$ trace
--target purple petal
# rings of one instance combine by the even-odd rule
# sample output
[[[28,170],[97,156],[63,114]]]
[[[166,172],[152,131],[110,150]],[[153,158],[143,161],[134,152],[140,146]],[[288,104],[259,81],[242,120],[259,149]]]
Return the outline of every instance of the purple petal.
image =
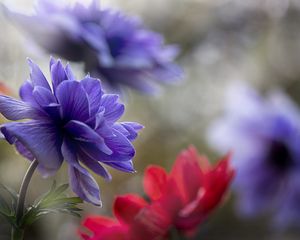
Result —
[[[87,76],[87,77],[82,80],[81,80],[80,84],[81,83],[88,95],[90,108],[91,116],[95,115],[98,111],[100,107],[100,104],[101,98],[103,94],[100,80]]]
[[[115,123],[113,126],[113,128],[117,130],[123,134],[125,136],[131,141],[135,140],[138,135],[137,131],[141,130],[143,127],[143,126],[137,123],[133,122],[123,122],[119,123]]]
[[[159,66],[156,66],[150,73],[154,79],[160,82],[165,83],[172,83],[178,81],[182,79],[184,74],[183,75],[183,70],[177,65],[173,64],[169,63],[171,64],[163,64]]]
[[[10,120],[31,119],[38,119],[44,116],[45,114],[41,111],[36,108],[30,106],[29,104],[22,101],[17,100],[7,96],[1,95],[0,96],[0,113],[5,117]]]
[[[110,51],[109,47],[105,38],[105,33],[104,33],[102,28],[96,24],[94,23],[88,23],[90,24],[85,24],[85,26],[83,30],[83,36],[86,42],[99,53],[98,55],[98,59],[102,67],[103,66],[110,67],[114,64],[114,60],[110,53]]]
[[[77,154],[72,143],[66,139],[63,142],[61,150],[65,160],[69,163],[69,170],[70,184],[72,189],[80,198],[95,205],[101,205],[100,196],[100,191],[97,182],[93,178],[88,172],[88,171],[79,164],[77,158]]]
[[[32,161],[32,159],[33,161],[35,157],[34,156],[21,142],[17,140],[15,143],[15,146],[18,152],[23,156],[28,159]]]
[[[137,90],[150,95],[158,92],[158,84],[153,81],[153,77],[151,77],[149,73],[143,69],[136,69],[132,70],[117,68],[111,68],[109,69],[101,69],[101,72],[97,73],[97,72],[94,74],[100,74],[105,76],[110,85],[109,86],[116,90],[116,87],[118,91],[119,85],[119,84],[123,84],[133,88]]]
[[[86,166],[97,174],[103,177],[105,180],[109,181],[113,178],[112,177],[109,173],[101,164],[90,157],[86,154],[82,152],[80,154],[80,161],[86,165]]]
[[[22,84],[22,85],[19,91],[20,98],[25,102],[27,102],[31,105],[35,107],[40,107],[36,102],[36,101],[32,94],[34,86],[33,88],[31,81],[27,80]]]
[[[133,167],[132,161],[128,161],[126,162],[105,162],[105,164],[111,167],[121,171],[126,172],[132,173],[136,172],[134,168]]]
[[[28,63],[30,67],[31,72],[30,74],[31,80],[33,84],[33,86],[38,86],[43,87],[51,91],[51,89],[47,81],[47,80],[42,72],[38,66],[30,59],[28,59]]]
[[[43,165],[39,164],[37,168],[39,172],[42,176],[43,178],[47,178],[52,176],[56,174],[57,170],[53,169],[45,168]]]
[[[14,144],[19,141],[25,148],[29,150],[39,163],[41,165],[45,168],[54,171],[58,170],[61,165],[63,159],[60,150],[61,143],[62,141],[58,134],[57,130],[52,124],[40,121],[34,120],[35,121],[21,122],[9,123],[2,125],[1,130],[7,140],[10,144]]]
[[[51,74],[51,70],[52,66],[53,65],[57,62],[56,59],[51,56],[50,58],[49,69]]]
[[[47,113],[48,113],[49,116],[52,120],[57,121],[61,120],[60,105],[56,103],[52,103],[54,104],[51,104],[47,106],[43,106],[43,110]]]
[[[89,116],[90,116],[89,111],[89,105],[88,98],[87,94],[80,83],[75,81],[64,81],[57,87],[56,96],[61,106],[62,111],[62,115],[65,120],[78,120],[83,121],[88,120]]]
[[[56,103],[56,99],[52,93],[52,92],[45,88],[37,86],[37,87],[34,88],[33,93],[32,93],[36,101],[41,107],[48,106],[51,104]]]
[[[98,112],[95,117],[95,128],[98,134],[104,138],[111,136],[114,136],[112,129],[112,128],[105,120],[104,113],[104,109],[102,112]]]
[[[65,68],[65,70],[67,77],[68,80],[72,80],[75,81],[76,79],[75,75],[74,75],[70,66],[70,64],[67,64]]]
[[[39,11],[45,14],[52,13],[50,12],[55,12],[59,11],[60,8],[58,2],[54,1],[46,0],[40,0],[38,1],[37,2],[37,3],[35,7],[37,11]]]
[[[102,96],[101,103],[101,107],[102,105],[105,109],[105,113],[104,114],[105,120],[109,123],[113,123],[116,121],[123,115],[125,108],[123,104],[117,102],[119,97],[118,95],[112,94],[105,94]]]
[[[59,84],[65,80],[69,79],[68,78],[66,74],[65,70],[60,60],[57,61],[51,65],[50,69],[51,73],[52,82],[54,91],[54,93],[56,89]]]
[[[64,128],[72,138],[76,140],[83,141],[91,142],[95,144],[97,144],[98,148],[106,154],[110,155],[113,152],[109,148],[105,143],[103,139],[100,135],[87,125],[83,123],[78,121],[72,120],[67,123]]]
[[[124,135],[113,129],[112,129],[114,135],[109,137],[105,138],[105,142],[107,145],[113,152],[110,156],[104,153],[101,150],[98,145],[93,144],[86,142],[81,143],[79,147],[80,147],[82,151],[92,158],[97,161],[104,162],[109,162],[128,161],[132,159],[135,154],[135,151],[133,146],[131,143]]]
[[[70,166],[69,165],[69,170],[70,184],[72,189],[80,198],[97,206],[101,206],[102,204],[100,198],[100,191],[96,181],[93,178],[89,173],[82,168],[77,168]]]
[[[129,160],[130,160],[134,157],[135,153],[134,147],[133,146],[129,140],[122,134],[116,131],[113,131],[114,135],[114,136],[109,137],[105,138],[105,141],[106,143],[113,152],[111,160],[114,156],[116,157],[121,156],[126,158]],[[118,160],[118,157],[117,159],[114,160]]]

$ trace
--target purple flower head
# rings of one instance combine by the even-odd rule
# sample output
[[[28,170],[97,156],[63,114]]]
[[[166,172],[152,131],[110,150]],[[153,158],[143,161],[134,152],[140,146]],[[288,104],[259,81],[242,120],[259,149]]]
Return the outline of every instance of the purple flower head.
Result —
[[[88,76],[77,82],[69,66],[63,67],[62,62],[51,59],[50,64],[51,81],[50,85],[38,66],[30,60],[28,61],[31,70],[30,77],[20,88],[21,101],[7,96],[0,95],[0,111],[7,119],[12,120],[31,119],[23,122],[9,122],[1,126],[1,131],[10,144],[14,144],[16,148],[22,155],[31,160],[36,159],[39,163],[38,168],[42,175],[46,177],[55,174],[65,160],[68,164],[70,184],[74,192],[81,198],[96,205],[100,205],[99,187],[91,175],[82,164],[104,178],[110,180],[111,176],[102,164],[127,172],[134,172],[132,161],[136,151],[131,143],[137,136],[137,131],[143,127],[139,124],[132,122],[115,122],[124,114],[124,105],[118,102],[118,95],[112,94],[105,94],[102,90],[100,80]]]
[[[212,125],[208,133],[208,138],[211,145],[213,147],[221,153],[228,151],[230,148],[233,152],[233,163],[237,171],[237,175],[235,179],[234,186],[238,197],[239,209],[241,213],[247,216],[251,216],[259,214],[271,214],[274,218],[274,223],[284,226],[299,222],[300,216],[300,111],[291,101],[288,97],[278,90],[269,92],[266,98],[261,97],[252,89],[240,84],[231,89],[228,93],[228,100],[224,115]]]
[[[135,18],[127,16],[120,12],[100,9],[96,0],[95,0],[88,6],[77,3],[73,6],[62,6],[49,0],[39,0],[35,14],[30,16],[12,12],[6,9],[9,17],[31,35],[35,42],[52,54],[56,54],[70,61],[79,62],[83,62],[86,71],[92,75],[100,77],[110,88],[119,91],[122,84],[140,91],[148,93],[152,93],[158,83],[170,83],[182,78],[182,70],[173,62],[178,53],[178,48],[175,46],[165,46],[163,38],[160,34],[147,30],[139,20]]]

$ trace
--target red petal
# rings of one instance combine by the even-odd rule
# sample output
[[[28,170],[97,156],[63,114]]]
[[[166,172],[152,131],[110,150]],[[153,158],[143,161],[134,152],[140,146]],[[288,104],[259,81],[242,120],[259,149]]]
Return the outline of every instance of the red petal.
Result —
[[[98,236],[97,237],[95,240],[102,240],[100,239],[107,240],[132,240],[128,235],[128,231],[127,227],[123,226],[116,226],[108,228],[100,235]]]
[[[170,178],[175,180],[179,188],[181,196],[185,203],[189,202],[196,198],[198,190],[202,185],[203,172],[200,167],[199,163],[199,159],[196,151],[194,147],[191,147],[187,150],[185,150],[180,153],[177,158],[170,174]]]
[[[91,237],[90,236],[86,234],[81,232],[80,230],[78,233],[81,238],[85,240],[91,240]]]
[[[84,226],[93,232],[100,232],[104,229],[108,227],[116,226],[120,224],[115,220],[111,218],[100,216],[89,216],[83,221],[82,225]]]
[[[167,174],[164,169],[158,166],[150,166],[145,170],[144,179],[144,190],[151,200],[156,200],[160,198],[165,187],[167,179]]]
[[[198,159],[197,160],[200,165],[201,170],[205,172],[206,171],[210,169],[211,169],[211,164],[207,158],[206,156],[200,155],[198,153],[197,149],[192,145],[186,150],[188,153],[190,158],[194,159]]]
[[[117,218],[121,223],[129,225],[132,223],[135,217],[142,208],[148,205],[148,204],[144,199],[137,195],[131,194],[126,194],[128,195],[118,196],[116,199],[114,203],[114,213]]]
[[[130,234],[132,237],[132,239],[139,240],[143,239],[144,240],[148,240],[161,239],[167,234],[169,230],[172,225],[172,220],[163,205],[161,205],[160,201],[157,201],[152,204],[143,208],[136,217],[136,218],[130,229]]]
[[[230,155],[227,155],[210,171],[205,174],[203,187],[204,189],[204,193],[202,197],[198,199],[198,208],[194,210],[194,214],[200,214],[206,215],[210,213],[223,199],[231,181],[234,175],[234,170],[230,168],[229,161]]]

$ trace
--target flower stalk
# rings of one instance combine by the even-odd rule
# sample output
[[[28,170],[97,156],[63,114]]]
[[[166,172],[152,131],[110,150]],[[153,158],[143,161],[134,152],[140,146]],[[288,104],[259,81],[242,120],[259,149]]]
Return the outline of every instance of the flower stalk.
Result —
[[[17,226],[13,226],[12,228],[11,237],[12,240],[21,240],[23,239],[24,231],[19,225],[21,220],[24,213],[24,208],[26,195],[29,184],[34,172],[38,165],[38,163],[36,159],[34,159],[31,163],[23,179],[20,189],[17,203],[16,212],[16,218]]]

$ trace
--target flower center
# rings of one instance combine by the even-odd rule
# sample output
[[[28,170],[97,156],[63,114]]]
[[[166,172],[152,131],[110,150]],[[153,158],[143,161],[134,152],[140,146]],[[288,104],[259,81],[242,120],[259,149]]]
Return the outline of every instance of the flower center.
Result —
[[[276,140],[272,142],[270,147],[268,159],[272,165],[273,166],[279,170],[284,171],[291,167],[294,164],[293,161],[291,154],[288,148],[285,143]]]
[[[111,55],[114,57],[116,57],[121,54],[122,50],[124,47],[126,43],[126,42],[123,37],[118,36],[108,37],[108,43],[110,50]]]

